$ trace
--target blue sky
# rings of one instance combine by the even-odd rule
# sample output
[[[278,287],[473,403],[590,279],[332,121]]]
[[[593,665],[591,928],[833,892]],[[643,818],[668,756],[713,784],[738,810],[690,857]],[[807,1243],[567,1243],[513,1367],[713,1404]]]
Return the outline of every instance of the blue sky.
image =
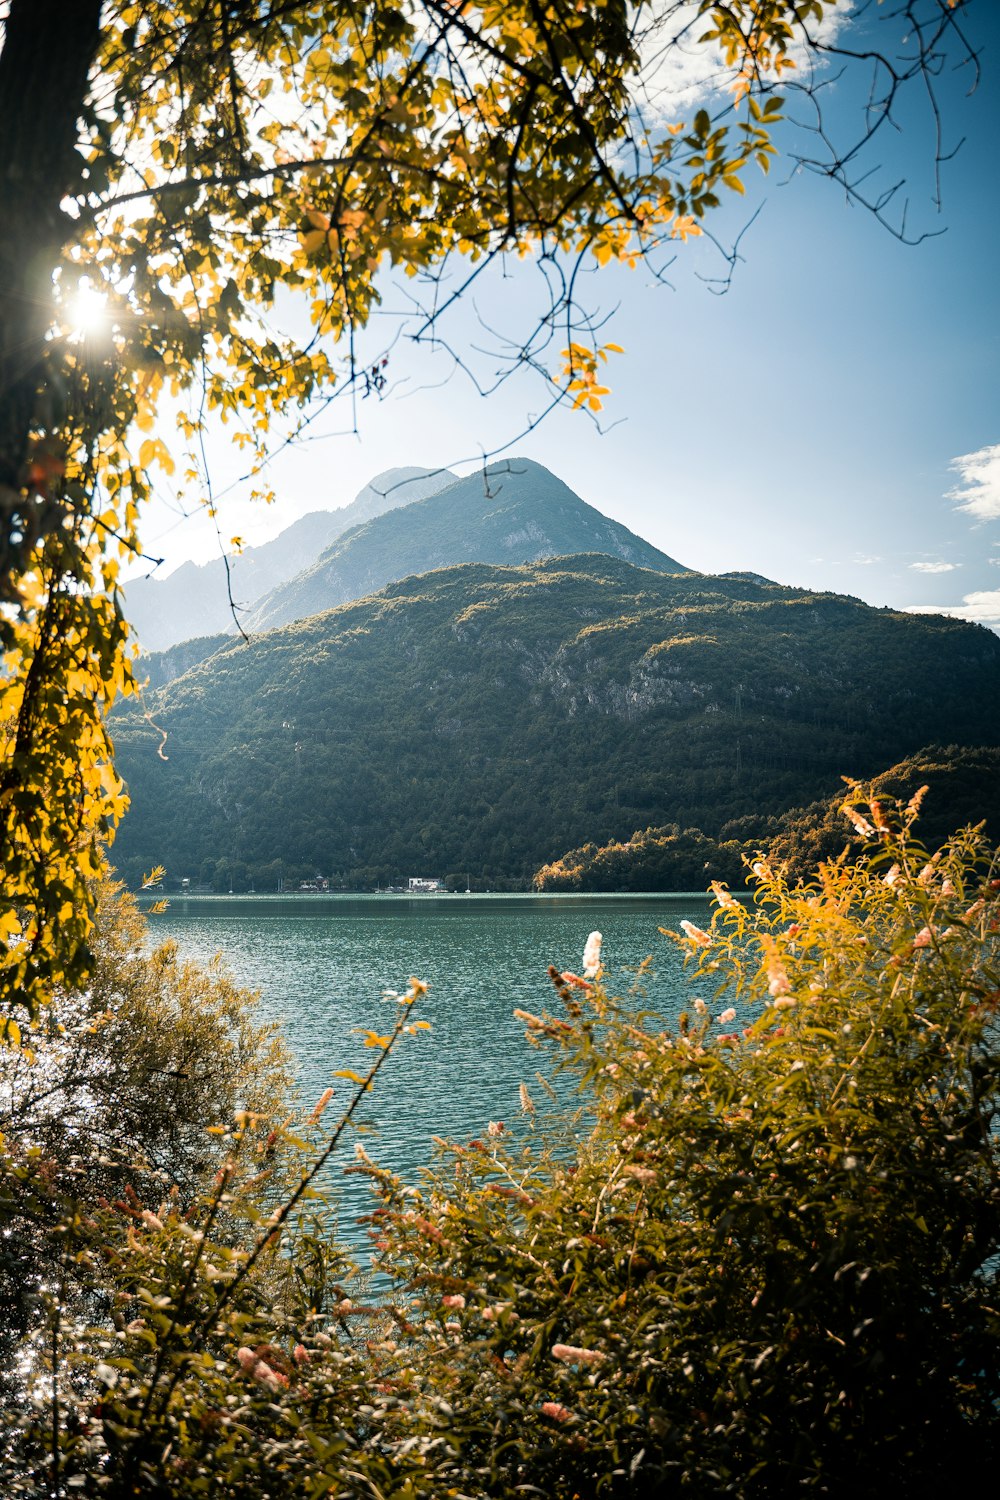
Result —
[[[979,89],[967,98],[968,72],[943,80],[946,140],[965,144],[942,171],[943,210],[933,206],[931,119],[915,99],[900,118],[903,129],[871,156],[885,183],[908,177],[912,228],[944,232],[913,246],[902,244],[828,182],[780,163],[758,193],[728,205],[712,226],[730,236],[759,208],[741,243],[742,258],[727,294],[715,296],[698,277],[716,269],[705,245],[682,250],[663,287],[645,270],[606,269],[587,278],[585,300],[611,315],[600,337],[622,344],[626,354],[612,359],[603,431],[580,414],[557,410],[528,435],[519,436],[546,402],[545,384],[529,370],[484,399],[444,355],[401,341],[393,348],[387,396],[358,403],[356,435],[347,403],[333,405],[314,438],[274,463],[275,507],[251,507],[237,484],[221,502],[221,535],[263,541],[306,511],[343,505],[376,473],[398,464],[445,466],[465,473],[493,449],[531,457],[559,474],[581,496],[685,564],[709,572],[746,568],[787,583],[854,594],[874,604],[954,610],[1000,629],[1000,278],[995,271],[1000,241],[1000,16],[991,0],[973,0],[966,25],[983,63]],[[495,367],[496,330],[515,336],[530,323],[535,295],[531,267],[520,265],[494,277],[444,330],[487,377]],[[153,507],[145,534],[147,552],[164,557],[166,571],[191,556],[203,561],[219,546],[204,517],[180,520],[174,506]],[[826,99],[831,120],[848,127],[858,104],[852,89],[838,83]],[[211,457],[216,485],[223,490],[240,470],[219,442]],[[386,337],[387,317],[367,335],[373,353]]]

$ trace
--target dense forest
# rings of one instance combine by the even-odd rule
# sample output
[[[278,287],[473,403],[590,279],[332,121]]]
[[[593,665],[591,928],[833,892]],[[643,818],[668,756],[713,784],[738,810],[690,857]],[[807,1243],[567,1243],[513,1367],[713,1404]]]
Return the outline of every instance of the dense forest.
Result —
[[[697,889],[714,880],[736,887],[746,885],[755,856],[762,852],[794,878],[809,879],[821,861],[836,859],[846,850],[851,859],[860,855],[866,842],[841,811],[851,790],[843,784],[837,795],[779,815],[748,815],[725,824],[714,839],[696,828],[650,827],[600,846],[590,842],[544,865],[534,876],[535,889],[550,891],[651,891]],[[1000,750],[996,747],[962,748],[933,746],[906,759],[869,781],[873,797],[884,799],[887,809],[911,798],[924,787],[917,833],[928,849],[938,849],[955,829],[983,824],[983,834],[995,844],[1000,842]]]
[[[871,776],[937,740],[970,747],[1000,742],[1000,640],[990,631],[952,619],[874,609],[850,598],[791,589],[747,576],[662,575],[607,556],[587,555],[510,568],[473,563],[403,580],[374,596],[216,652],[112,721],[119,764],[133,801],[114,851],[119,870],[133,882],[155,863],[167,865],[169,879],[261,890],[321,872],[351,887],[390,883],[418,873],[527,884],[540,867],[574,847],[629,839],[635,830],[675,824],[715,840],[756,838],[761,820],[836,794],[844,774]]]

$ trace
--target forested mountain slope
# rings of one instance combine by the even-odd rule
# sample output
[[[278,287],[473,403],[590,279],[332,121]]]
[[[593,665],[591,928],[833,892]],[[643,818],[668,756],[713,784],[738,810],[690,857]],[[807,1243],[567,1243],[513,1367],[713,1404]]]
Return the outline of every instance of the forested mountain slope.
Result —
[[[870,849],[870,843],[851,825],[841,808],[850,790],[842,781],[834,795],[777,816],[755,813],[724,823],[715,839],[698,830],[674,825],[650,827],[600,846],[591,841],[547,863],[534,876],[535,889],[553,891],[649,891],[699,888],[718,878],[735,888],[745,883],[749,863],[761,852],[795,879],[812,879],[821,861],[838,859],[846,848],[851,859]],[[928,746],[870,779],[870,787],[891,821],[899,821],[896,808],[924,789],[914,835],[927,851],[934,852],[961,828],[981,825],[988,840],[1000,845],[1000,746],[957,747]]]
[[[399,578],[465,562],[527,563],[549,557],[601,551],[647,568],[670,573],[686,572],[682,565],[588,504],[546,468],[529,460],[517,458],[490,465],[486,470],[456,481],[426,500],[388,513],[338,538],[311,567],[264,598],[248,619],[248,630],[266,630],[364,596]]]
[[[124,587],[125,613],[146,652],[160,652],[196,637],[237,631],[229,598],[229,586],[242,623],[250,607],[261,597],[312,564],[320,553],[344,532],[391,509],[424,499],[455,479],[449,471],[407,467],[384,471],[367,484],[350,504],[334,510],[316,510],[294,522],[271,541],[229,556],[230,583],[227,587],[226,561],[220,556],[205,564],[186,563],[165,578],[137,578]]]
[[[111,726],[134,802],[112,854],[129,879],[156,862],[193,879],[225,860],[237,883],[251,873],[261,890],[280,869],[332,873],[363,884],[421,873],[467,872],[524,879],[571,847],[629,837],[636,828],[673,823],[714,835],[735,818],[781,813],[837,791],[841,774],[871,775],[936,739],[962,745],[1000,744],[1000,638],[956,619],[882,611],[842,596],[804,592],[750,579],[658,574],[606,556],[583,555],[512,569],[475,563],[402,580],[374,596],[266,634],[249,646],[235,642],[147,698],[145,707],[169,735],[160,760],[159,735],[135,708]]]
[[[874,794],[889,808],[926,788],[914,834],[928,850],[934,851],[959,828],[982,824],[985,835],[995,844],[1000,844],[1000,746],[963,747],[932,745],[889,768],[873,779]],[[786,816],[768,844],[772,856],[799,878],[807,878],[821,860],[836,858],[847,845],[854,853],[860,852],[865,842],[840,811],[842,795],[830,801],[815,803]]]

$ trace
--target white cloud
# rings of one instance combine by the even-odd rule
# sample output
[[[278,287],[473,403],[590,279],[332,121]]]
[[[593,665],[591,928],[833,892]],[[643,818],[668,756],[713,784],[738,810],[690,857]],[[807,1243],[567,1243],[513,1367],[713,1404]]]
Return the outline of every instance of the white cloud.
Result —
[[[1000,518],[1000,444],[995,444],[956,458],[950,463],[950,468],[958,474],[962,482],[947,492],[946,498],[956,501],[959,508],[980,521]]]
[[[965,595],[960,605],[950,606],[924,605],[907,606],[905,612],[946,615],[985,625],[995,629],[1000,629],[1000,589],[975,591]]]
[[[962,564],[943,562],[916,562],[909,565],[909,569],[928,574],[937,574],[949,572],[959,568]]]
[[[671,122],[682,112],[698,106],[717,93],[728,90],[733,80],[733,71],[724,64],[718,45],[701,43],[697,40],[711,27],[711,16],[703,12],[698,0],[663,0],[651,10],[652,21],[640,44],[646,110],[650,112],[649,124]],[[825,8],[821,23],[809,25],[813,40],[829,47],[850,19],[855,0],[842,0],[835,8]],[[822,66],[823,53],[806,49],[800,42],[791,44],[788,55],[798,69],[786,78],[790,84],[807,81],[812,71]]]

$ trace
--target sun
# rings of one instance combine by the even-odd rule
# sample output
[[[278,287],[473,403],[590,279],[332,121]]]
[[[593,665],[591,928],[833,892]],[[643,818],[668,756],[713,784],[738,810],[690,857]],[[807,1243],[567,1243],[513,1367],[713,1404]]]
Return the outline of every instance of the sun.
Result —
[[[77,340],[99,333],[107,327],[107,297],[105,293],[93,287],[85,277],[80,283],[75,293],[66,305],[65,315],[70,338]]]

